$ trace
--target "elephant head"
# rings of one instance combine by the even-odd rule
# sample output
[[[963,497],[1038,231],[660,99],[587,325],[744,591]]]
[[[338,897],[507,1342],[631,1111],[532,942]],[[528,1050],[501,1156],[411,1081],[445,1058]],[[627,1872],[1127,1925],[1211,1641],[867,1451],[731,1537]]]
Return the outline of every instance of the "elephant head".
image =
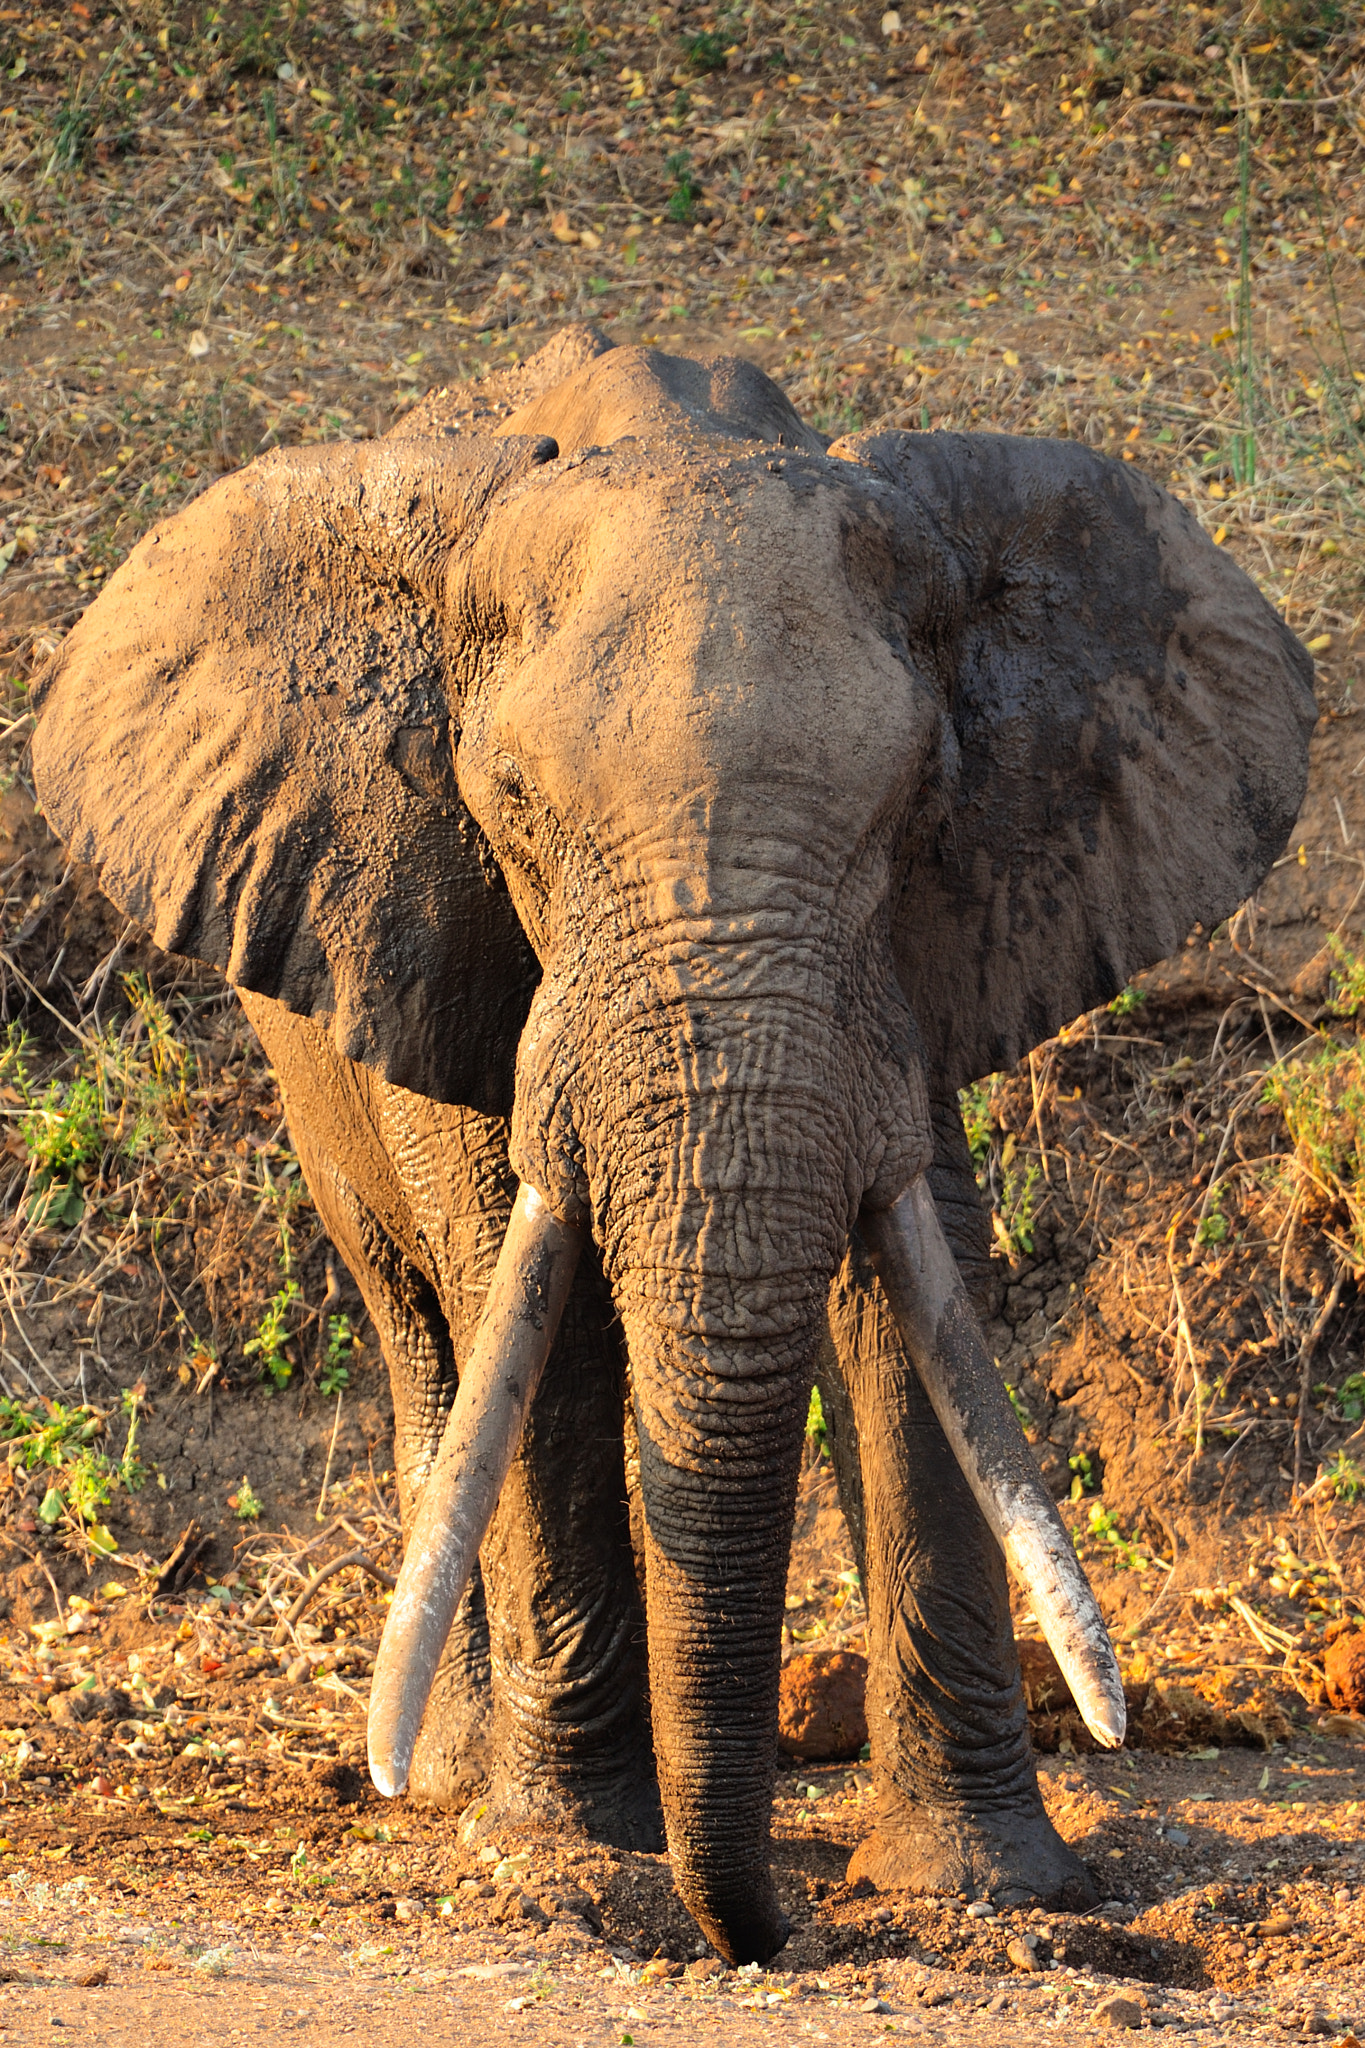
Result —
[[[1122,1739],[1122,1705],[1107,1639],[981,1341],[924,1186],[931,1145],[928,1096],[1003,1065],[1244,899],[1282,847],[1304,792],[1312,663],[1251,584],[1178,504],[1138,473],[1074,444],[952,434],[856,434],[827,447],[753,367],[616,349],[530,383],[520,408],[454,433],[454,401],[431,400],[386,443],[273,454],[222,482],[139,544],[44,677],[35,763],[47,816],[109,894],[167,949],[214,961],[238,985],[330,1022],[339,1050],[411,1090],[512,1116],[512,1160],[524,1187],[437,1466],[423,1496],[376,1674],[370,1749],[382,1788],[400,1790],[431,1670],[484,1529],[583,1237],[598,1243],[628,1345],[640,1448],[655,1737],[668,1832],[683,1897],[727,1954],[769,1955],[782,1939],[765,1860],[785,1558],[807,1396],[831,1281],[859,1222],[939,1416],[1103,1740]]]

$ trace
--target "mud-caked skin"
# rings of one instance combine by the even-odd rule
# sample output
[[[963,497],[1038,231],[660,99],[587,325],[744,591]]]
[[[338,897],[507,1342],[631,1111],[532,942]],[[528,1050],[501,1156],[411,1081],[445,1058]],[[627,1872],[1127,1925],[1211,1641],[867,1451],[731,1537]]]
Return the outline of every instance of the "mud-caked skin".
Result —
[[[1079,1902],[1090,1880],[1045,1819],[1030,1755],[1001,1558],[911,1367],[859,1229],[924,1175],[971,1289],[990,1288],[988,1249],[955,1097],[1242,901],[1283,847],[1305,788],[1311,663],[1245,576],[1143,475],[1073,444],[940,434],[858,434],[829,446],[751,364],[676,359],[576,329],[475,395],[433,394],[383,443],[275,453],[220,483],[140,543],[49,665],[33,755],[46,814],[113,899],[167,948],[218,963],[240,990],[277,1071],[309,1187],[372,1312],[392,1375],[405,1529],[470,1347],[519,1179],[590,1243],[481,1560],[439,1676],[411,1774],[414,1790],[467,1808],[464,1833],[557,1826],[652,1848],[662,1820],[680,1894],[722,1954],[766,1960],[786,1938],[767,1866],[785,1570],[808,1391],[818,1370],[868,1598],[877,1826],[852,1866],[881,1885]]]

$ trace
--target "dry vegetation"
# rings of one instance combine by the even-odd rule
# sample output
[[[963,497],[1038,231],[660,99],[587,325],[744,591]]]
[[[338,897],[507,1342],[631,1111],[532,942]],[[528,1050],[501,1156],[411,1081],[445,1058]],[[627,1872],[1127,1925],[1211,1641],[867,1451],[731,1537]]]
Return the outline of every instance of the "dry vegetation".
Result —
[[[1075,435],[1146,466],[1250,569],[1319,656],[1328,728],[1321,813],[1256,907],[963,1103],[999,1241],[998,1357],[1115,1620],[1133,1683],[1247,1715],[1298,1751],[1248,1778],[1224,1845],[1188,1851],[1210,1878],[1222,1856],[1269,1913],[1271,1869],[1305,1858],[1330,1918],[1334,1845],[1359,1836],[1349,1770],[1309,1843],[1302,1808],[1327,1630],[1365,1613],[1355,1542],[1365,1504],[1360,1278],[1365,1271],[1362,789],[1352,740],[1361,588],[1362,21],[1337,4],[858,7],[524,6],[412,0],[79,0],[62,10],[0,5],[0,648],[5,788],[0,880],[3,1162],[0,1530],[14,1557],[4,1756],[15,1855],[87,1856],[63,1802],[93,1783],[90,1868],[141,1897],[180,1856],[189,1804],[275,1815],[292,1767],[342,1771],[325,1795],[349,1798],[379,1576],[395,1559],[384,1392],[355,1297],[320,1236],[267,1072],[232,999],[210,977],[157,956],[65,861],[34,812],[25,759],[32,673],[147,525],[268,445],[381,432],[425,390],[522,357],[565,320],[595,319],[617,340],[753,355],[821,427],[950,425]],[[836,1870],[864,1793],[813,1773],[788,1786],[778,1832],[810,1845],[822,1786],[845,1815],[801,1866],[814,1925],[849,1928],[820,1954],[953,1956],[956,1936],[840,1898]],[[794,1646],[856,1641],[860,1603],[814,1444],[788,1615]],[[1231,1896],[1150,1928],[1167,1982],[1233,1943]],[[391,1910],[400,1882],[371,1813],[333,1846],[359,1909]],[[404,1891],[462,1881],[441,1862],[440,1827],[407,1819]],[[259,1909],[282,1924],[318,1916],[305,1846]],[[1182,1861],[1164,1849],[1124,1890],[1151,1910]],[[1075,1809],[1073,1833],[1107,1856],[1109,1817]],[[288,1619],[319,1561],[352,1559]],[[162,1807],[164,1847],[131,1846]],[[643,1941],[613,1906],[608,1936]]]

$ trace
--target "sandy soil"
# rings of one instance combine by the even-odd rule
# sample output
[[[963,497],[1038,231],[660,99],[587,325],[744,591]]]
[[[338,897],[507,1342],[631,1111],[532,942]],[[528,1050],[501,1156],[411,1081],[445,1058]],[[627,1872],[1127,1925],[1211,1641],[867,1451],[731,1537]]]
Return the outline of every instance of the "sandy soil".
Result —
[[[519,1847],[515,1871],[453,1851],[447,1823],[409,1808],[387,1808],[355,1782],[335,1790],[283,1765],[266,1781],[107,1797],[29,1779],[12,1789],[3,1819],[15,1851],[0,1912],[0,2022],[10,2040],[50,2040],[56,2024],[119,2043],[147,2030],[187,2044],[299,2032],[323,2042],[359,2031],[383,2043],[425,2031],[458,2041],[610,2042],[709,2037],[740,2040],[764,2027],[819,2040],[909,2033],[933,2041],[1015,2042],[1037,2025],[1090,2031],[1115,1993],[1136,2001],[1142,2027],[1176,2027],[1199,2041],[1290,2032],[1344,2035],[1365,2015],[1365,1980],[1359,1966],[1365,1875],[1365,1760],[1354,1746],[1307,1740],[1292,1754],[1090,1760],[1046,1768],[1047,1802],[1065,1836],[1110,1877],[1111,1899],[1090,1916],[1022,1914],[973,1919],[964,1903],[852,1897],[840,1879],[849,1848],[867,1825],[868,1799],[841,1766],[783,1773],[775,1815],[774,1858],[794,1937],[770,1970],[686,1972],[695,1950],[662,1859],[549,1844]],[[1032,1936],[1038,1969],[1021,1972],[1005,1951]]]

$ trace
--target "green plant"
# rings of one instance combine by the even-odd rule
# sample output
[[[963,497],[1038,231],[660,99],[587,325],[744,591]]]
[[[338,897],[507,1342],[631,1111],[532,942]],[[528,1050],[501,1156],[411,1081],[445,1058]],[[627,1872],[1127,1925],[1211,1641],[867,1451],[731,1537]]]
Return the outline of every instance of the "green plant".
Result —
[[[1204,1217],[1200,1220],[1196,1233],[1196,1242],[1200,1245],[1221,1244],[1227,1239],[1229,1232],[1229,1225],[1226,1217],[1217,1206],[1212,1206]]]
[[[1245,62],[1242,58],[1238,83],[1238,193],[1239,265],[1236,289],[1234,387],[1241,414],[1241,430],[1229,438],[1229,457],[1235,481],[1241,485],[1255,484],[1257,452],[1256,419],[1258,391],[1253,342],[1251,275],[1251,190],[1250,91]]]
[[[684,44],[685,58],[690,68],[704,75],[724,69],[728,53],[729,45],[725,36],[715,30],[705,30],[688,38]]]
[[[120,1486],[131,1493],[141,1487],[146,1474],[135,1452],[138,1392],[125,1392],[121,1402],[130,1427],[122,1456],[114,1461],[95,1446],[107,1426],[107,1415],[87,1405],[69,1406],[43,1398],[35,1407],[10,1397],[0,1397],[0,1441],[7,1442],[10,1469],[51,1473],[36,1513],[48,1528],[67,1518],[74,1533],[106,1555],[118,1549],[117,1541],[98,1517]]]
[[[1147,1001],[1147,992],[1128,983],[1107,1006],[1110,1013],[1120,1017],[1132,1016]]]
[[[1354,1422],[1360,1420],[1365,1413],[1365,1374],[1359,1372],[1350,1375],[1335,1391],[1336,1403],[1344,1419]]]
[[[1012,1164],[1005,1166],[1000,1213],[1005,1236],[1016,1252],[1031,1255],[1035,1249],[1034,1232],[1034,1191],[1041,1174],[1040,1165],[1032,1162],[1027,1164],[1022,1173]]]
[[[293,1334],[289,1326],[290,1312],[301,1295],[298,1283],[290,1278],[276,1293],[258,1323],[256,1335],[243,1345],[244,1356],[258,1358],[262,1378],[270,1381],[276,1390],[285,1388],[292,1376],[295,1363],[286,1350]]]
[[[1069,1497],[1073,1502],[1080,1500],[1085,1492],[1093,1491],[1095,1483],[1091,1460],[1085,1452],[1081,1451],[1071,1456],[1067,1462],[1073,1475],[1070,1488]]]
[[[1026,1431],[1033,1427],[1033,1419],[1017,1387],[1005,1380],[1005,1388],[1012,1407],[1022,1426]],[[997,1368],[1000,1360],[996,1360]]]
[[[668,202],[667,211],[670,219],[681,224],[692,222],[697,202],[701,196],[701,189],[692,176],[689,154],[683,150],[670,155],[665,166],[667,175],[673,180],[673,187]]]
[[[959,1107],[969,1148],[980,1185],[984,1186],[984,1176],[994,1137],[994,1125],[991,1108],[993,1076],[970,1084],[959,1092]]]
[[[1344,1500],[1356,1500],[1365,1490],[1365,1473],[1343,1450],[1339,1450],[1331,1466],[1326,1469],[1321,1476],[1321,1483],[1330,1489],[1335,1497]]]
[[[325,1396],[341,1393],[349,1384],[349,1364],[354,1342],[353,1330],[346,1314],[336,1314],[329,1317],[327,1343],[319,1381],[320,1392]]]
[[[261,1501],[255,1494],[247,1476],[243,1475],[242,1480],[236,1492],[228,1497],[228,1504],[239,1521],[254,1521],[260,1518],[263,1510]]]
[[[1303,1206],[1318,1213],[1328,1231],[1344,1231],[1347,1241],[1343,1247],[1355,1265],[1365,1265],[1365,1194],[1361,1188],[1362,1158],[1365,1154],[1365,1046],[1360,1041],[1321,1040],[1317,1050],[1300,1059],[1283,1062],[1272,1071],[1263,1089],[1263,1101],[1279,1107],[1294,1149],[1287,1171],[1296,1177]]]
[[[1142,1545],[1137,1539],[1123,1536],[1116,1513],[1097,1501],[1089,1509],[1089,1532],[1094,1539],[1107,1545],[1112,1553],[1110,1561],[1115,1568],[1144,1572],[1154,1563],[1163,1564],[1162,1560],[1149,1553],[1149,1546]],[[1078,1497],[1073,1486],[1073,1498]]]
[[[826,1424],[821,1397],[818,1386],[812,1386],[806,1424],[806,1437],[815,1441],[820,1456],[825,1457],[829,1455]]]
[[[1365,961],[1346,947],[1336,933],[1330,933],[1327,942],[1334,963],[1331,976],[1331,1007],[1339,1018],[1355,1018],[1365,1003]]]
[[[76,1177],[100,1157],[104,1144],[99,1091],[94,1081],[82,1075],[69,1082],[53,1081],[22,1119],[21,1135],[32,1162],[32,1183],[28,1206],[29,1220],[43,1223],[72,1225],[80,1221],[86,1204]]]

